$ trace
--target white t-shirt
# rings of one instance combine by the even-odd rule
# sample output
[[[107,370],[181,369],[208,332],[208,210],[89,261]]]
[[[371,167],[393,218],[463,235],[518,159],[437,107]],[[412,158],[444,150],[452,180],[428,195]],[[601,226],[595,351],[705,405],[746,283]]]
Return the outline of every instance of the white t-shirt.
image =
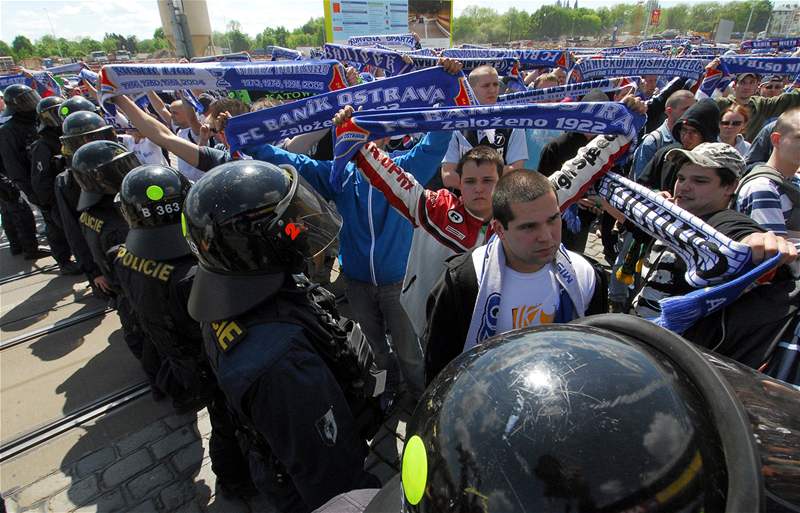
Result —
[[[504,156],[504,160],[507,165],[520,160],[528,160],[528,154],[527,141],[524,129],[512,129],[510,136],[510,140]],[[452,136],[443,163],[448,163],[457,164],[461,157],[473,147],[460,132],[455,131]],[[487,130],[477,130],[477,136],[479,141],[483,139],[484,135],[490,140],[495,141],[495,129],[489,129]]]
[[[501,333],[511,330],[552,323],[558,307],[561,288],[556,278],[552,262],[535,273],[521,273],[506,267],[503,273],[501,300],[496,332]],[[588,306],[594,293],[596,278],[594,270],[587,260],[575,253],[569,252],[578,281],[579,288],[584,304]]]
[[[200,170],[192,166],[182,159],[178,158],[177,160],[178,164],[178,171],[189,179],[190,181],[195,182],[205,174]],[[192,142],[196,143],[197,137],[192,134],[191,128],[182,128],[177,131],[177,136]]]
[[[132,136],[123,133],[120,137],[125,147],[130,151],[134,153],[142,164],[148,164],[168,166],[169,164],[164,156],[160,147],[148,139],[144,138],[140,139],[138,144]]]

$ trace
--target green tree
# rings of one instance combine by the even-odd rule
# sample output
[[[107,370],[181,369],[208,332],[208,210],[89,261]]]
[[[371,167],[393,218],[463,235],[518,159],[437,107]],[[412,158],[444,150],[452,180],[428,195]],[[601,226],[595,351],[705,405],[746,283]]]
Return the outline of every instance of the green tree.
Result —
[[[34,55],[34,47],[30,40],[26,37],[22,35],[17,35],[12,42],[12,46],[15,55],[17,59],[21,59],[30,57]]]
[[[13,52],[11,47],[5,42],[1,40],[0,41],[0,56],[13,56]]]

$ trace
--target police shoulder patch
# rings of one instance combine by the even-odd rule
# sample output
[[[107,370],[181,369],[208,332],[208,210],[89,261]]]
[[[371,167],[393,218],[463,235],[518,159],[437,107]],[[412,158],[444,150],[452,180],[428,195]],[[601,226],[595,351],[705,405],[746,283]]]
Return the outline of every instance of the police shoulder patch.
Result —
[[[212,322],[211,325],[217,344],[223,352],[227,352],[246,336],[247,330],[235,321],[219,321],[217,322]]]

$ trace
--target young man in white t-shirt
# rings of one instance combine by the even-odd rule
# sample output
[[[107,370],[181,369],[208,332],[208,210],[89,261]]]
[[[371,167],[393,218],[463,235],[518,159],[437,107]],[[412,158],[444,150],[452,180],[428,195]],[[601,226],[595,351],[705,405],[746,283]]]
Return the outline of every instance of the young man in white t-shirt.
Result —
[[[488,129],[486,130],[466,130],[462,132],[453,132],[447,152],[442,162],[442,178],[444,186],[450,188],[458,188],[460,179],[455,169],[461,157],[473,147],[482,144],[493,147],[498,150],[506,165],[506,170],[522,168],[528,157],[527,141],[524,129]],[[497,103],[500,82],[497,71],[490,65],[476,67],[469,75],[469,83],[480,105],[493,105]]]
[[[426,383],[430,382],[446,364],[463,351],[491,336],[515,329],[556,322],[566,322],[585,315],[607,312],[606,286],[602,276],[585,257],[565,249],[561,243],[561,215],[557,198],[549,180],[538,172],[523,170],[505,174],[498,182],[492,198],[493,226],[497,238],[469,253],[453,258],[428,299],[428,326],[426,332]]]
[[[139,160],[143,165],[148,164],[170,166],[170,164],[165,157],[161,147],[142,135],[138,130],[132,130],[127,134],[123,134],[118,136],[126,148],[135,154]]]

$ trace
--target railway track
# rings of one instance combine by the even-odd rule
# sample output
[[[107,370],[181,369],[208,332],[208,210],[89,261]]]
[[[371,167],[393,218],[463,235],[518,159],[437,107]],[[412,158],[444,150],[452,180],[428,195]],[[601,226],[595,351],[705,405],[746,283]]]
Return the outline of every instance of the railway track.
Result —
[[[0,463],[48,442],[58,436],[87,422],[109,414],[136,399],[146,394],[150,388],[148,382],[141,382],[101,398],[72,413],[29,431],[0,446]]]
[[[4,277],[0,278],[0,285],[2,285],[17,281],[32,276],[52,271],[56,271],[59,267],[58,264],[51,264],[32,269],[32,270],[15,273]]]

